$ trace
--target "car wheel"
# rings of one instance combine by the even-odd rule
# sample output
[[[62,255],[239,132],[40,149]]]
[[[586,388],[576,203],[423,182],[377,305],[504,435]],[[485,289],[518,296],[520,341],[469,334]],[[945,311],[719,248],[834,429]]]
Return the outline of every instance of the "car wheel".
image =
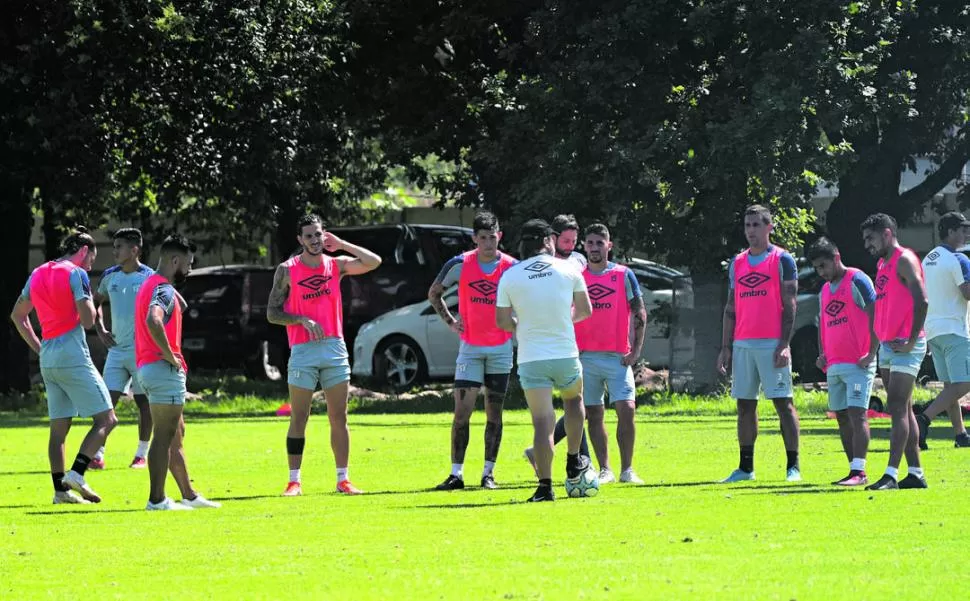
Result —
[[[407,390],[417,383],[424,381],[427,377],[427,362],[418,344],[413,340],[405,336],[393,336],[384,340],[377,346],[374,357],[374,378],[382,385],[399,392]]]
[[[813,327],[805,327],[794,335],[791,345],[792,370],[797,373],[799,382],[804,383],[811,383],[825,381],[825,376],[816,364],[819,352],[817,339],[818,333],[817,329]]]
[[[276,345],[264,340],[258,343],[255,355],[248,360],[245,367],[246,375],[251,378],[263,380],[278,381],[282,379],[285,369],[284,365],[283,354]]]

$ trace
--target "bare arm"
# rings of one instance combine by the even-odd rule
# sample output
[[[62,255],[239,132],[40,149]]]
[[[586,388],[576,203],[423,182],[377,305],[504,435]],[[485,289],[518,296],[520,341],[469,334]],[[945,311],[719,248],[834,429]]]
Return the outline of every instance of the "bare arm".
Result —
[[[81,324],[84,329],[89,329],[93,327],[95,323],[97,313],[93,301],[89,298],[84,298],[76,301],[76,305],[80,319]]]
[[[791,340],[795,318],[797,305],[798,283],[796,279],[789,281],[783,281],[781,290],[782,296],[782,321],[780,346],[788,346]]]
[[[736,317],[735,305],[733,289],[728,289],[728,296],[722,318],[722,348],[732,349],[735,329]]]
[[[516,327],[516,321],[512,314],[513,310],[512,307],[496,307],[496,324],[498,328],[508,332],[514,332]]]
[[[39,355],[40,352],[41,342],[30,322],[29,318],[30,314],[33,310],[32,302],[27,298],[20,296],[16,302],[10,315],[12,321],[21,337],[34,352]]]
[[[959,286],[962,295],[965,300],[970,301],[970,282],[965,282]]]
[[[874,329],[875,315],[875,303],[868,303],[870,304],[864,308],[868,318],[870,342],[868,356],[872,358],[876,357],[880,343]],[[871,359],[866,364],[871,363]]]
[[[909,253],[904,253],[897,265],[897,275],[910,292],[914,303],[914,316],[909,339],[909,343],[915,343],[924,325],[928,307],[928,303],[924,284],[920,272],[920,267]]]
[[[279,265],[275,271],[273,285],[267,302],[266,317],[269,322],[278,325],[290,325],[302,323],[302,317],[284,312],[284,306],[290,290],[290,282],[288,269],[283,265]]]
[[[584,286],[583,290],[573,291],[573,310],[572,321],[574,324],[582,321],[588,318],[592,315],[592,307],[587,291]]]
[[[98,336],[108,349],[116,345],[113,335],[105,326],[103,320],[103,316],[104,306],[109,303],[108,297],[100,293],[95,293],[94,302],[96,306],[96,312],[95,329]]]
[[[175,355],[166,336],[164,326],[164,312],[162,308],[156,305],[152,305],[149,309],[146,321],[149,332],[153,340],[161,350],[163,355],[164,360],[181,369],[181,362]]]
[[[443,321],[450,327],[456,324],[457,320],[451,313],[445,302],[443,301],[444,287],[442,281],[436,280],[429,289],[428,294],[428,299],[431,305]]]
[[[353,257],[336,257],[341,275],[359,275],[373,270],[380,266],[382,260],[380,256],[369,250],[343,240],[328,232],[325,235],[324,245],[325,249],[332,252],[342,250],[348,253]]]
[[[639,357],[645,337],[645,333],[647,314],[642,296],[636,296],[630,302],[630,311],[632,315],[634,330],[634,338],[631,350],[633,357]]]

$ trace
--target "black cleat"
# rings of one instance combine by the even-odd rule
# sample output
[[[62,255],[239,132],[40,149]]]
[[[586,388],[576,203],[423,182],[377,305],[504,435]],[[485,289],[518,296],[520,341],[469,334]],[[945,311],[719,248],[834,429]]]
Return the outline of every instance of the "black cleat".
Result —
[[[447,479],[442,483],[436,486],[435,490],[447,491],[464,489],[464,483],[463,479],[450,474]]]
[[[551,486],[539,486],[533,495],[526,502],[534,502],[555,501],[555,495]]]
[[[910,474],[898,483],[898,489],[924,489],[928,488],[925,478],[917,476],[913,474]]]
[[[928,450],[928,445],[926,441],[927,436],[930,425],[930,421],[928,417],[923,414],[919,414],[916,416],[919,432],[918,443],[920,450]]]
[[[575,460],[574,460],[567,454],[566,471],[567,479],[572,479],[577,477],[591,467],[591,459],[585,455],[579,454]]]
[[[965,432],[955,438],[955,448],[965,448],[970,447],[970,435]]]
[[[889,490],[898,489],[899,487],[895,479],[888,475],[884,474],[878,481],[866,487],[866,490]]]
[[[481,487],[485,489],[497,489],[498,487],[492,474],[489,474],[482,477],[481,482]]]

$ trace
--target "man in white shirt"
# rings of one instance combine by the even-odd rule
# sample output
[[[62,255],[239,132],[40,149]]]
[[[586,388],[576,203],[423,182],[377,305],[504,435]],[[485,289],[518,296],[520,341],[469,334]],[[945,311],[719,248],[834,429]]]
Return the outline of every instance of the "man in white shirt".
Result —
[[[926,437],[932,419],[944,410],[948,413],[956,435],[955,447],[970,447],[970,440],[963,422],[959,400],[970,392],[970,327],[968,323],[968,301],[970,297],[970,259],[955,250],[967,244],[970,222],[959,212],[948,212],[939,219],[938,228],[942,244],[931,251],[922,262],[928,299],[928,309],[925,325],[926,336],[937,374],[945,386],[938,396],[917,418],[920,449],[927,449]]]
[[[516,334],[518,345],[518,376],[531,412],[535,431],[533,445],[540,485],[529,501],[534,502],[555,500],[551,478],[552,460],[554,455],[552,436],[556,419],[552,401],[553,388],[560,388],[564,401],[568,447],[566,467],[567,478],[574,478],[590,467],[590,460],[579,452],[585,417],[582,395],[583,384],[582,372],[573,324],[591,316],[592,309],[585,282],[579,271],[568,263],[555,257],[555,234],[546,221],[535,219],[527,222],[522,226],[519,253],[524,259],[503,273],[498,285],[496,319],[498,327]]]

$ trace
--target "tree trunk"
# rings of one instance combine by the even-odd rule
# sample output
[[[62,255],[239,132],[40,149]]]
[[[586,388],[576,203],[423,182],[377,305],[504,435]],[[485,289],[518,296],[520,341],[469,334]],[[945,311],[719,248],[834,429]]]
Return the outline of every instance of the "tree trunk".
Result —
[[[42,230],[44,238],[45,258],[49,261],[57,259],[61,256],[60,239],[57,229],[59,218],[53,204],[46,194],[42,198],[41,204],[43,216]]]
[[[0,392],[15,390],[25,392],[30,388],[28,369],[30,351],[19,335],[7,316],[15,303],[29,274],[29,263],[30,241],[33,223],[29,197],[24,186],[18,182],[3,182],[0,187],[5,192],[0,199],[0,223],[4,223],[6,233],[0,240],[5,260],[4,276],[0,280],[0,307],[5,323],[0,328],[0,375]]]

